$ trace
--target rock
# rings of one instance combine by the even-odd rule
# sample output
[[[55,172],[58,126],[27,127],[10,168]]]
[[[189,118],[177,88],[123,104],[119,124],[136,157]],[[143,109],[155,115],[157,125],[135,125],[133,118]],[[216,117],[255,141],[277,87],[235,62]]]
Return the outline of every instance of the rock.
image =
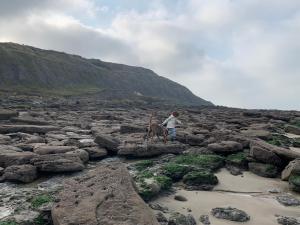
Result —
[[[277,196],[276,199],[279,203],[285,206],[299,206],[300,204],[300,200],[299,200],[291,195],[284,195],[280,196]]]
[[[65,182],[64,189],[59,196],[60,201],[54,204],[52,211],[53,225],[70,225],[72,224],[83,225],[87,224],[92,225],[102,224],[113,225],[131,225],[135,224],[144,225],[158,225],[157,221],[150,209],[137,194],[132,184],[132,179],[125,166],[119,163],[113,163],[109,165],[102,165],[93,170],[88,172],[88,174],[71,179]]]
[[[30,117],[14,117],[9,119],[13,123],[23,124],[36,125],[50,125],[50,123],[44,120],[37,120],[36,118]]]
[[[98,134],[95,139],[94,142],[98,144],[101,147],[107,149],[107,150],[115,153],[118,152],[118,147],[120,143],[117,139],[107,135],[102,134]]]
[[[277,194],[282,192],[282,190],[278,188],[270,188],[272,189],[268,189],[267,192],[275,194]]]
[[[10,118],[18,116],[18,112],[10,110],[5,110],[1,109],[0,112],[0,120],[9,120]]]
[[[84,169],[84,166],[82,160],[77,156],[65,154],[51,154],[49,155],[39,155],[31,159],[31,163],[38,168],[39,171],[46,172],[51,172],[55,173],[64,172],[71,172],[80,171]]]
[[[196,135],[190,134],[181,134],[179,133],[176,137],[177,140],[182,143],[191,145],[192,146],[202,146],[205,139],[205,136],[201,134]]]
[[[157,221],[161,224],[166,224],[167,225],[168,221],[168,220],[162,212],[158,212],[157,214],[156,212],[156,217]]]
[[[281,179],[285,181],[287,181],[289,179],[290,175],[295,174],[299,174],[300,176],[300,159],[296,159],[292,161],[285,167],[286,168],[282,171],[281,175]]]
[[[33,149],[34,153],[41,155],[52,154],[65,153],[77,149],[77,147],[73,146],[50,146],[44,145],[46,146],[37,146],[37,147]]]
[[[150,208],[152,208],[154,210],[163,211],[161,212],[167,213],[169,211],[168,207],[163,206],[158,203],[149,203]]]
[[[21,143],[17,144],[14,146],[19,148],[23,151],[33,152],[33,148],[35,147],[35,144],[31,143],[31,144],[30,144]]]
[[[98,146],[97,145],[94,141],[94,139],[80,139],[79,141],[78,139],[77,145],[79,148],[94,147]]]
[[[22,148],[21,150],[19,147],[8,145],[0,145],[0,154],[9,153],[22,152]]]
[[[5,168],[9,166],[15,165],[30,164],[30,160],[34,157],[36,156],[36,154],[31,152],[19,152],[9,151],[11,152],[3,153],[0,152],[0,167],[4,167]]]
[[[260,141],[254,141],[250,143],[250,151],[249,155],[255,159],[262,162],[279,166],[281,166],[283,163],[281,159],[276,153],[272,151],[273,147],[274,146],[269,146],[264,143]]]
[[[160,183],[155,179],[152,177],[150,178],[146,178],[137,182],[136,184],[137,190],[140,196],[146,201],[148,201],[157,196],[160,192],[162,188]]]
[[[130,125],[121,125],[120,128],[120,132],[121,134],[134,133],[139,133],[146,132],[146,131],[145,127],[141,127]]]
[[[106,149],[100,147],[94,146],[96,147],[89,147],[83,148],[84,150],[88,152],[90,160],[91,159],[100,159],[106,157],[107,155],[108,154]]]
[[[180,201],[188,201],[186,200],[188,199],[183,196],[179,195],[175,195],[174,198],[175,200]]]
[[[79,157],[83,163],[87,163],[89,160],[89,156],[88,152],[82,149],[76,149],[72,151],[70,151],[65,153],[65,155],[70,156]]]
[[[188,148],[184,153],[195,154],[215,154],[210,150],[209,150],[205,147],[190,147],[192,148]]]
[[[225,208],[215,208],[211,210],[211,214],[215,217],[220,219],[224,219],[232,221],[242,222],[246,222],[246,221],[250,220],[250,216],[245,212],[241,210],[234,208],[229,207]]]
[[[19,212],[12,216],[12,221],[15,221],[16,224],[25,224],[23,225],[35,224],[36,219],[39,217],[39,213],[35,211],[29,210],[23,210]]]
[[[9,144],[11,141],[11,137],[10,136],[2,135],[0,133],[0,144]]]
[[[300,225],[300,218],[296,218],[290,217],[281,216],[277,218],[277,220],[278,224],[287,225]]]
[[[276,165],[281,165],[281,160],[290,161],[300,157],[300,153],[292,150],[275,146],[263,141],[257,140],[252,140],[250,144],[250,155],[260,161]],[[271,153],[269,152],[273,153],[275,154],[269,154]]]
[[[210,225],[211,224],[209,220],[209,216],[207,215],[201,215],[199,219],[200,222],[205,225]]]
[[[260,163],[252,162],[248,164],[249,168],[250,171],[257,175],[264,177],[273,178],[277,176],[278,172],[278,168],[275,166],[270,164],[266,164]]]
[[[239,134],[230,134],[232,135],[228,135],[228,139],[227,140],[235,141],[241,144],[242,144],[243,148],[249,148],[250,143],[250,139]]]
[[[29,133],[41,133],[43,134],[51,131],[58,130],[58,128],[54,126],[47,126],[29,125],[0,125],[0,133],[4,134],[7,133],[14,133],[18,132]]]
[[[186,174],[183,178],[183,183],[184,183],[186,188],[188,189],[195,190],[211,190],[217,183],[218,185],[218,178],[213,174],[209,172],[201,171],[194,171]]]
[[[250,117],[257,118],[261,117],[263,115],[261,113],[255,110],[249,110],[242,113],[242,115],[246,117]]]
[[[180,213],[172,213],[170,216],[169,220],[168,225],[195,225],[197,224],[196,221],[192,215],[188,215],[186,216]]]
[[[19,181],[25,183],[29,183],[37,179],[37,169],[35,166],[29,165],[13,165],[15,166],[10,166],[6,168],[3,175],[6,180],[13,181]]]
[[[210,150],[214,152],[214,153],[221,154],[230,154],[235,153],[241,151],[242,151],[243,147],[240,143],[233,141],[223,141],[219,143],[213,143],[208,145],[208,150]]]
[[[269,140],[272,136],[271,132],[266,130],[256,129],[249,129],[247,130],[242,130],[241,133],[242,134],[247,137],[252,138],[259,138],[263,140]]]
[[[296,192],[300,192],[300,174],[294,174],[290,176],[289,179],[289,188],[294,191]]]
[[[37,136],[31,135],[31,137],[27,138],[24,143],[25,144],[42,143],[45,143],[45,139],[39,136]]]
[[[173,154],[178,154],[182,153],[185,149],[185,146],[181,144],[150,144],[142,145],[128,144],[119,148],[121,149],[118,151],[118,155],[122,156],[131,157],[144,157],[157,156],[159,155],[172,153]]]
[[[4,168],[0,167],[0,176],[2,176],[4,172]]]
[[[300,128],[296,126],[290,125],[286,125],[285,127],[285,131],[288,133],[297,134],[295,135],[300,135]]]
[[[239,153],[232,154],[227,156],[226,159],[226,167],[229,168],[235,168],[244,169],[244,170],[248,169],[248,158],[247,160],[248,153],[243,152],[239,152]]]
[[[226,165],[226,168],[230,173],[231,174],[235,176],[243,174],[240,168],[230,165]]]

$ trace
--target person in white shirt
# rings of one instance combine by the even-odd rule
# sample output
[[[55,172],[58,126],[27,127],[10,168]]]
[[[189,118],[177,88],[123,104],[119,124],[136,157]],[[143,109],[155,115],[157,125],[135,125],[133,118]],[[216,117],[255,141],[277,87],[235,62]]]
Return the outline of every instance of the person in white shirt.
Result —
[[[182,124],[182,122],[176,118],[180,115],[179,114],[178,112],[172,112],[172,113],[162,124],[164,127],[166,124],[166,127],[168,131],[168,135],[170,135],[172,141],[174,141],[176,138],[176,124],[179,123],[177,124]]]

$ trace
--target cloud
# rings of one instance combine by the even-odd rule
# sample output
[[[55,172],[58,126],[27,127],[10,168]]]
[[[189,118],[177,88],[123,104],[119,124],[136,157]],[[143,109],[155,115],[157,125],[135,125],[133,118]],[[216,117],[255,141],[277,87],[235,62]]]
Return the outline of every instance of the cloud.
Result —
[[[187,86],[196,94],[217,104],[237,107],[262,108],[300,109],[298,98],[300,94],[300,65],[298,61],[300,54],[300,2],[296,0],[290,0],[283,3],[281,0],[246,0],[242,1],[222,0],[184,0],[165,1],[161,0],[149,1],[126,1],[116,0],[121,4],[114,4],[106,0],[97,1],[91,0],[74,0],[43,1],[31,0],[25,1],[14,0],[0,3],[0,41],[12,41],[32,45],[43,48],[59,50],[105,60],[118,62],[147,67],[154,70],[159,74],[167,77]]]

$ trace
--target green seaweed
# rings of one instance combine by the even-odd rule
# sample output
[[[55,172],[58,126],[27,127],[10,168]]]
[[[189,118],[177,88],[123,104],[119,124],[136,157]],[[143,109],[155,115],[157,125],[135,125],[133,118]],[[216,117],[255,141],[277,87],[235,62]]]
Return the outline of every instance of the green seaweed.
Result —
[[[37,208],[41,206],[46,203],[53,202],[54,200],[54,199],[51,195],[45,194],[41,195],[39,195],[34,197],[31,201],[31,203],[32,207],[36,209]]]

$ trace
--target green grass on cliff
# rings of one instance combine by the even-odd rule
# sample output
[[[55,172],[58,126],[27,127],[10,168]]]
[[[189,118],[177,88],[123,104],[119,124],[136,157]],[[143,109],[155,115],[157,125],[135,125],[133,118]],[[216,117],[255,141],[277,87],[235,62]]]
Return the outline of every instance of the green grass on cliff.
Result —
[[[3,87],[1,87],[0,95],[2,93],[6,93],[6,92],[25,95],[29,95],[52,96],[64,97],[82,95],[91,95],[98,94],[104,91],[104,89],[88,86],[76,86],[63,88],[57,87],[59,88],[42,88],[38,86],[30,85],[26,86],[15,86],[7,88]]]

